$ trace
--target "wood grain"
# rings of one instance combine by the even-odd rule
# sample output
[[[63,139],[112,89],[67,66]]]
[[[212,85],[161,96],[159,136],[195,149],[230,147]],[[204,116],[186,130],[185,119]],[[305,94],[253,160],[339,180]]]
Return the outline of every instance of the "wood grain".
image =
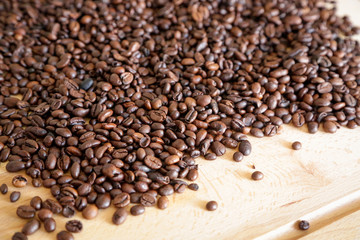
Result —
[[[79,213],[76,217],[84,222],[84,231],[76,235],[78,239],[97,239],[101,238],[114,239],[150,239],[282,239],[296,238],[312,233],[336,220],[360,209],[360,176],[360,128],[353,130],[342,128],[335,134],[318,133],[314,135],[306,133],[305,129],[296,129],[290,126],[284,126],[282,134],[269,138],[257,139],[252,137],[253,153],[242,162],[236,163],[231,160],[233,151],[228,151],[224,158],[214,161],[199,160],[200,175],[199,180],[200,190],[196,192],[188,191],[171,197],[171,206],[163,211],[153,208],[147,208],[145,215],[136,217],[130,216],[122,226],[115,226],[110,223],[114,208],[103,210],[94,221],[83,220]],[[17,205],[28,204],[32,196],[39,195],[44,199],[50,196],[47,189],[38,189],[28,186],[22,190],[21,202],[9,203],[9,194],[0,197],[1,214],[0,223],[0,239],[9,239],[13,231],[19,231],[26,221],[17,218],[15,213]],[[295,222],[300,219],[308,219],[312,224],[310,230],[304,232],[296,229]],[[265,174],[265,178],[260,182],[250,180],[253,165]],[[28,239],[54,239],[56,233],[48,234],[44,230],[40,230]],[[220,208],[214,212],[205,211],[205,203],[210,200],[217,200]],[[0,168],[0,183],[10,183],[12,174],[5,173],[3,163]],[[296,140],[301,141],[303,146],[300,151],[291,150],[291,143]],[[58,226],[57,231],[62,230],[67,219],[57,217]],[[10,192],[15,189],[10,186]]]
[[[226,155],[215,161],[198,160],[200,172],[198,183],[200,187],[198,192],[187,191],[171,197],[170,207],[164,211],[148,207],[145,214],[137,217],[130,216],[122,226],[114,226],[110,221],[115,208],[102,210],[96,220],[84,220],[78,212],[75,218],[83,221],[84,227],[82,232],[75,235],[76,239],[98,239],[121,240],[146,239],[167,240],[198,239],[202,240],[225,239],[301,239],[360,239],[360,177],[360,128],[353,130],[342,128],[335,134],[318,133],[314,135],[308,134],[305,129],[296,129],[290,126],[284,126],[282,134],[269,138],[257,139],[251,138],[253,153],[239,164],[232,161],[233,151],[228,151]],[[11,239],[13,232],[20,231],[26,221],[16,217],[16,207],[28,203],[33,196],[38,195],[45,199],[50,197],[49,190],[42,188],[38,189],[28,186],[21,190],[21,199],[15,203],[10,203],[9,194],[0,196],[0,239]],[[360,0],[341,0],[338,5],[340,14],[350,14],[350,18],[360,26],[360,16],[357,11],[360,7]],[[65,223],[68,219],[56,215],[57,229],[55,233],[46,233],[42,225],[40,231],[29,237],[30,240],[45,239],[55,239],[56,233],[65,229]],[[13,174],[5,173],[5,164],[0,163],[0,183],[8,183],[10,192],[16,189],[10,185]],[[253,166],[265,174],[265,178],[259,182],[251,181],[250,176],[253,171]],[[311,228],[306,231],[297,230],[296,223],[300,219],[310,220]],[[210,200],[216,200],[219,204],[218,210],[214,212],[205,211],[205,203]],[[299,151],[291,150],[292,141],[302,141],[303,148]]]

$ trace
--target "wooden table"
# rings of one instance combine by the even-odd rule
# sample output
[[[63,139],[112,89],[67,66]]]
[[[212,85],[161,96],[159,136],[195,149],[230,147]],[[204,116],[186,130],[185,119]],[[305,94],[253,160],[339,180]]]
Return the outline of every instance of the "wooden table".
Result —
[[[321,131],[314,135],[308,134],[305,128],[299,129],[285,125],[281,134],[271,138],[258,139],[250,137],[253,148],[252,154],[239,163],[232,161],[233,151],[228,151],[225,156],[215,161],[198,160],[200,172],[198,183],[201,187],[197,193],[189,190],[182,194],[176,194],[170,198],[170,207],[164,211],[148,207],[144,215],[136,217],[130,216],[123,225],[116,226],[111,223],[114,207],[101,211],[95,220],[84,220],[78,212],[75,218],[81,220],[84,225],[83,231],[75,235],[76,239],[92,240],[101,239],[117,240],[152,239],[156,240],[197,239],[201,240],[224,239],[297,239],[302,236],[306,239],[360,239],[360,177],[360,128],[353,130],[342,128],[335,134],[327,134]],[[49,190],[44,188],[36,189],[29,185],[21,190],[21,199],[15,203],[10,203],[8,194],[16,189],[11,185],[12,174],[5,172],[5,164],[0,163],[0,183],[8,183],[10,192],[4,196],[0,194],[0,239],[10,239],[14,231],[20,231],[26,220],[19,219],[16,215],[16,207],[28,203],[33,196],[38,195],[45,199],[50,197]],[[350,0],[342,0],[339,5],[340,13],[348,12],[353,20],[360,24],[360,15],[356,10],[360,9],[360,1]],[[65,223],[68,219],[56,215],[57,229],[55,233],[46,233],[42,226],[40,231],[29,237],[30,240],[41,239],[55,239],[56,233],[65,229]],[[296,222],[300,219],[308,220],[312,227],[306,231],[297,231]],[[216,200],[219,204],[218,210],[213,212],[205,211],[205,203],[210,200]],[[263,181],[254,181],[249,178],[254,170],[253,166],[265,174]],[[291,150],[292,141],[301,141],[303,148],[298,151]]]

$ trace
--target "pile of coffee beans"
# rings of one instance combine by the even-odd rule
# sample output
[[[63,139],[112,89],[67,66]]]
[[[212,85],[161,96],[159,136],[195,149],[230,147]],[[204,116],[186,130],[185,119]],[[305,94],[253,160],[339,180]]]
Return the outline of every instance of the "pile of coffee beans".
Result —
[[[310,133],[316,133],[321,124],[326,132],[334,133],[341,126],[353,128],[360,124],[360,45],[350,37],[359,32],[346,17],[340,18],[335,15],[336,9],[331,0],[253,0],[218,0],[210,1],[188,0],[44,0],[1,0],[0,8],[0,162],[6,162],[6,169],[10,172],[25,171],[35,187],[45,186],[58,201],[47,200],[41,206],[70,218],[78,209],[86,219],[96,218],[99,209],[106,209],[113,203],[116,207],[124,208],[131,204],[131,215],[143,215],[146,207],[158,205],[160,209],[167,208],[168,200],[162,197],[185,191],[189,181],[195,181],[199,174],[195,158],[202,156],[209,161],[225,154],[227,148],[239,149],[233,159],[238,162],[251,153],[251,145],[247,138],[248,133],[259,138],[278,134],[282,124],[292,123],[296,127],[307,126]],[[119,210],[114,214],[113,222],[120,225],[126,218],[126,214]],[[30,233],[38,228],[38,221],[31,221],[22,232]],[[31,218],[35,215],[35,211],[26,207],[21,213]],[[72,239],[71,233],[60,232],[57,239]],[[253,179],[258,180],[264,176],[254,172]],[[198,185],[190,185],[192,190],[198,190]]]

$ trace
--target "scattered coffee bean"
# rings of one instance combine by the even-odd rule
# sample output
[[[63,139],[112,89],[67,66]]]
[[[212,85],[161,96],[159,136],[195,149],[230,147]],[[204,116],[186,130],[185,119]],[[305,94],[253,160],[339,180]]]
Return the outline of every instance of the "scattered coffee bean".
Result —
[[[35,215],[36,210],[33,207],[25,205],[22,205],[18,207],[16,212],[19,217],[25,219],[29,219],[34,217]]]
[[[12,237],[12,240],[28,240],[27,236],[24,234],[20,232],[16,232]]]
[[[31,220],[27,223],[26,223],[22,229],[22,233],[26,235],[30,235],[34,233],[38,230],[39,230],[40,226],[40,222],[36,219],[33,219]]]
[[[52,218],[53,214],[53,212],[48,209],[40,209],[38,212],[38,217],[40,220],[40,221],[44,222],[46,219],[51,218]]]
[[[199,185],[195,183],[192,183],[188,185],[188,187],[189,189],[194,191],[198,191],[199,187]]]
[[[44,221],[44,227],[47,232],[51,232],[55,231],[56,227],[56,221],[52,218],[46,218]]]
[[[21,193],[19,191],[15,191],[11,193],[10,196],[10,201],[13,202],[14,202],[18,201],[21,195]]]
[[[6,184],[2,184],[0,187],[0,191],[4,196],[8,191],[8,186]]]
[[[300,150],[302,146],[302,144],[298,141],[296,141],[292,143],[292,148],[295,150]]]
[[[94,205],[87,205],[82,212],[82,216],[86,219],[92,219],[96,217],[98,213],[98,208]]]
[[[310,223],[308,221],[304,220],[300,220],[298,223],[298,226],[300,230],[308,230],[310,227]]]
[[[117,209],[113,215],[112,220],[113,223],[117,225],[119,225],[125,222],[126,219],[128,214],[126,210],[124,208],[121,208]]]
[[[237,162],[239,162],[243,160],[244,156],[241,152],[235,152],[233,155],[233,160]]]
[[[142,215],[145,211],[145,210],[144,206],[140,205],[136,205],[132,207],[131,206],[130,213],[134,216]]]
[[[130,204],[130,195],[128,194],[129,193],[123,192],[113,198],[113,203],[115,206],[115,207],[119,208],[123,208]]]
[[[82,231],[83,226],[81,222],[82,221],[76,220],[70,220],[72,221],[68,221],[65,226],[66,230],[73,233],[78,233]]]
[[[252,173],[251,178],[254,180],[259,181],[257,180],[262,180],[264,178],[264,174],[263,173],[259,171],[256,171]]]
[[[69,232],[66,231],[62,231],[60,232],[56,235],[56,239],[59,240],[74,240],[74,239],[73,235]]]
[[[32,198],[30,202],[30,207],[31,205],[34,209],[39,210],[41,209],[42,205],[42,199],[38,196],[36,196]]]
[[[209,201],[206,205],[206,209],[209,211],[215,211],[218,207],[218,203],[215,201]]]
[[[169,203],[169,199],[165,196],[162,196],[158,199],[157,204],[158,208],[164,210],[162,209],[166,209],[168,207]]]

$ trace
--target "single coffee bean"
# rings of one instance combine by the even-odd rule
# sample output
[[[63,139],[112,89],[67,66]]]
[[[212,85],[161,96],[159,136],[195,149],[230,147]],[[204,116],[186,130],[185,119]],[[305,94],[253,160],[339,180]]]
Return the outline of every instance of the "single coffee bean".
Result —
[[[19,193],[21,192],[15,191],[11,193],[10,196],[10,200],[11,202],[15,202],[19,200],[21,194]]]
[[[56,227],[56,221],[52,218],[46,218],[44,221],[44,227],[47,232],[51,232],[55,231]]]
[[[127,193],[126,192],[122,192],[113,199],[113,203],[115,207],[119,208],[123,208],[130,204],[130,195]]]
[[[16,175],[18,176],[14,176],[12,180],[13,187],[14,186],[18,188],[21,188],[26,186],[27,182],[28,182],[26,177],[24,177],[21,175]]]
[[[235,152],[233,155],[233,160],[237,162],[239,162],[243,160],[244,156],[241,152]]]
[[[256,171],[252,173],[251,178],[254,180],[259,181],[257,180],[262,180],[264,178],[264,174],[263,173],[259,171]]]
[[[221,142],[217,141],[213,142],[211,145],[211,149],[217,156],[221,156],[225,154],[226,150],[226,148]]]
[[[41,209],[42,205],[42,199],[38,196],[36,196],[32,198],[30,202],[30,207],[31,205],[34,209],[39,210]]]
[[[302,146],[302,144],[298,141],[296,141],[292,143],[292,148],[295,150],[300,150]]]
[[[40,222],[38,220],[34,219],[32,220],[31,220],[27,223],[26,223],[22,229],[22,233],[26,235],[30,235],[36,232],[40,227]]]
[[[115,225],[119,225],[125,222],[126,219],[128,214],[126,210],[124,208],[121,208],[117,209],[113,215],[112,220],[112,221]]]
[[[218,207],[218,203],[215,201],[209,201],[206,205],[206,209],[209,211],[215,211]]]
[[[156,198],[152,195],[147,193],[146,193],[142,194],[142,195],[140,199],[140,202],[143,206],[148,207],[155,205],[156,201]]]
[[[158,208],[164,210],[162,209],[166,209],[168,207],[169,203],[169,199],[165,196],[162,196],[158,199],[157,204]]]
[[[96,206],[100,209],[104,209],[109,207],[111,203],[111,198],[110,194],[106,193],[104,194],[102,194],[98,195],[98,196],[95,203],[96,203]]]
[[[69,232],[66,231],[62,231],[60,232],[56,235],[56,239],[59,240],[74,240],[74,239],[73,235]]]
[[[244,140],[240,142],[239,147],[239,152],[240,152],[245,156],[251,155],[250,154],[252,149],[251,144],[248,140]]]
[[[337,131],[337,127],[335,123],[336,122],[330,121],[325,121],[323,125],[324,129],[325,132],[330,133],[335,133]]]
[[[76,220],[70,220],[72,221],[68,221],[65,226],[66,230],[73,233],[78,233],[82,231],[83,226],[81,222],[82,221]]]
[[[308,230],[310,227],[310,223],[308,221],[304,220],[300,220],[298,223],[298,226],[300,230]]]
[[[145,211],[145,210],[144,206],[140,205],[136,205],[132,207],[131,206],[130,213],[134,216],[142,215]]]
[[[62,214],[63,216],[67,218],[72,218],[75,214],[76,212],[75,207],[74,207],[70,205],[66,205],[63,207]]]
[[[83,89],[87,91],[88,90],[92,87],[94,82],[93,79],[89,78],[88,78],[84,80],[83,80],[80,85],[79,85],[81,89]]]
[[[17,208],[17,212],[16,212],[19,217],[25,219],[29,219],[34,217],[35,215],[36,210],[33,207],[25,205],[22,205]]]
[[[2,184],[0,187],[0,191],[4,196],[8,191],[8,186],[6,184]]]
[[[24,234],[20,232],[16,232],[12,237],[11,239],[14,240],[28,240],[27,236]]]
[[[195,183],[192,183],[188,185],[188,187],[189,189],[194,191],[198,191],[199,187],[199,185]]]
[[[6,170],[9,172],[18,172],[24,169],[25,169],[25,164],[24,162],[16,161],[11,161],[9,162],[8,162],[6,166]]]
[[[82,216],[86,219],[93,219],[97,216],[98,212],[98,208],[94,205],[87,205],[82,212]]]
[[[39,220],[43,222],[48,218],[52,218],[53,216],[53,212],[48,209],[40,209],[38,212],[38,218],[41,219]]]

